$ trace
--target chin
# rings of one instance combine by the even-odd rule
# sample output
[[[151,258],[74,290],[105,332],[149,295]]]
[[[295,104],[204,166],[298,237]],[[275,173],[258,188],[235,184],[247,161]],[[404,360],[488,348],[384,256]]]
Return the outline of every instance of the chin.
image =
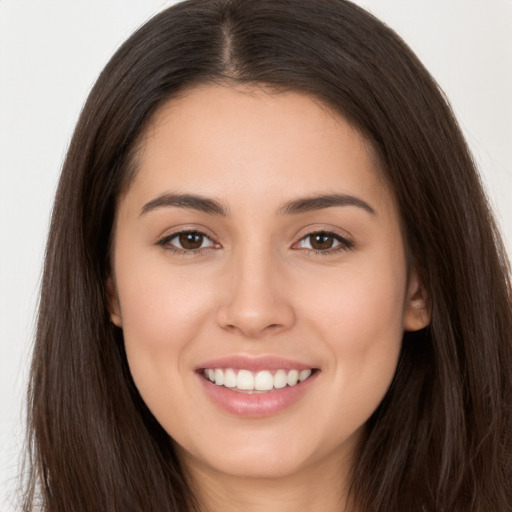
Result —
[[[311,438],[311,432],[305,432],[298,428],[291,436],[289,432],[257,431],[248,428],[240,430],[238,434],[214,441],[205,446],[196,446],[190,451],[185,450],[182,446],[178,446],[178,454],[186,467],[202,467],[201,472],[213,475],[224,475],[225,477],[251,479],[280,479],[295,476],[305,471],[307,476],[315,465],[321,462],[331,461],[333,470],[344,466],[346,460],[351,460],[360,435],[358,431],[341,443],[332,444],[333,438],[329,444],[322,443],[320,439]]]

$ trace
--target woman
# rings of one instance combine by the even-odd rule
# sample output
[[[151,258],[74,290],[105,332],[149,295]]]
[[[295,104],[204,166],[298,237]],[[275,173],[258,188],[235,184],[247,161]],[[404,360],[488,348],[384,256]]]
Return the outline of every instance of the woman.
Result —
[[[59,184],[48,245],[30,393],[33,465],[25,509],[31,509],[39,485],[44,510],[226,510],[475,511],[511,509],[511,291],[505,256],[468,150],[446,102],[428,73],[394,33],[361,9],[345,1],[190,1],[168,8],[136,32],[112,58],[93,89],[76,128]]]

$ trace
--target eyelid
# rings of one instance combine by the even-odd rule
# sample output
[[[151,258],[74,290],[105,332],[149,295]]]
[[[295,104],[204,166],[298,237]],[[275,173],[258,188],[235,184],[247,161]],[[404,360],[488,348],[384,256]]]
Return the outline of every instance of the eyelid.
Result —
[[[197,255],[213,249],[219,249],[223,246],[215,240],[214,236],[206,233],[207,230],[202,227],[190,226],[180,226],[175,228],[169,233],[161,237],[154,244],[161,247],[165,250],[179,254],[192,255]],[[302,233],[298,235],[297,241],[292,244],[291,248],[295,250],[300,250],[325,255],[331,254],[352,249],[355,243],[348,237],[342,235],[333,228],[323,227],[314,227],[310,226],[306,232],[304,228]],[[170,244],[170,241],[179,236],[188,233],[192,233],[200,235],[210,241],[209,246],[193,249],[186,249]],[[299,244],[309,237],[316,235],[325,235],[334,238],[338,243],[333,247],[325,249],[316,249],[312,247],[298,247]]]
[[[159,238],[155,245],[159,246],[168,251],[179,254],[194,255],[200,254],[208,250],[220,248],[221,246],[214,238],[203,230],[196,227],[187,227],[181,226],[171,232]],[[186,234],[191,233],[200,235],[209,240],[212,243],[206,247],[200,247],[196,249],[185,249],[170,244],[171,240],[183,234]]]
[[[310,229],[308,232],[301,234],[299,239],[292,245],[292,249],[308,251],[317,254],[327,255],[342,251],[351,250],[354,246],[354,242],[345,236],[342,235],[332,229],[320,228],[314,229]],[[306,239],[315,235],[325,235],[334,238],[339,244],[335,246],[324,250],[314,249],[313,247],[309,248],[305,247],[298,247],[296,246]]]

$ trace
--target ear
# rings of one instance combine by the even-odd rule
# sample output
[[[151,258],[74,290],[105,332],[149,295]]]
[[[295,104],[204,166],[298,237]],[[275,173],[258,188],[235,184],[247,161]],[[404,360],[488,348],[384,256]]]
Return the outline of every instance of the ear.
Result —
[[[119,300],[115,284],[113,279],[110,275],[106,280],[107,300],[107,306],[110,316],[112,323],[118,327],[122,327],[122,321]]]
[[[428,293],[415,268],[411,268],[409,274],[405,307],[404,312],[404,331],[417,331],[427,326],[430,322],[431,316]]]

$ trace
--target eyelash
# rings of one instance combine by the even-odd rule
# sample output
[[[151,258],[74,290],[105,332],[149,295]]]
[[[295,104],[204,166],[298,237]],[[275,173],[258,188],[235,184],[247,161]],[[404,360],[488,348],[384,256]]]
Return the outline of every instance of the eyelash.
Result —
[[[340,244],[333,248],[329,248],[325,250],[320,250],[312,248],[302,248],[308,252],[316,255],[327,256],[352,249],[354,247],[354,243],[334,232],[330,231],[322,230],[311,232],[302,237],[299,241],[294,244],[295,245],[304,241],[314,236],[321,236],[330,237]]]
[[[156,244],[165,250],[176,254],[190,256],[200,255],[207,251],[220,245],[213,241],[209,236],[202,232],[197,230],[182,230],[166,236],[159,240]],[[333,248],[329,248],[325,250],[320,250],[312,248],[301,248],[311,254],[326,256],[352,249],[355,245],[350,241],[334,232],[323,230],[311,232],[305,235],[292,245],[294,246],[314,236],[321,236],[330,237],[340,244]],[[186,249],[174,246],[170,242],[174,239],[184,235],[196,235],[208,240],[212,243],[206,247],[200,247],[196,249]]]
[[[161,246],[164,250],[169,251],[176,254],[181,255],[191,256],[200,255],[210,249],[215,248],[216,245],[221,246],[215,243],[209,236],[202,232],[198,230],[182,230],[171,234],[164,237],[157,242],[156,245]],[[200,236],[210,241],[212,244],[206,247],[202,247],[195,249],[186,249],[174,246],[170,244],[172,240],[179,237],[185,235],[195,235]]]

